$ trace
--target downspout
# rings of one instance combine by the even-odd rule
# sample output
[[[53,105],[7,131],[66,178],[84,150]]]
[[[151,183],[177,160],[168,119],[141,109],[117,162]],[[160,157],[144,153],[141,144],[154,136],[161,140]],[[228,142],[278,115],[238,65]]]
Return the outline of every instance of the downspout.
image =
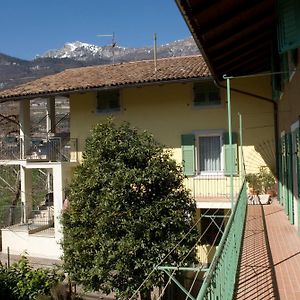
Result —
[[[275,152],[276,170],[276,174],[274,174],[277,179],[278,179],[279,173],[279,141],[278,136],[279,138],[278,113],[278,103],[272,99],[262,96],[258,95],[235,88],[231,88],[231,91],[233,91],[237,93],[253,97],[263,101],[266,101],[273,104],[273,115],[274,125],[275,145]],[[227,87],[221,84],[218,80],[214,80],[214,84],[218,87],[223,89],[227,89]]]

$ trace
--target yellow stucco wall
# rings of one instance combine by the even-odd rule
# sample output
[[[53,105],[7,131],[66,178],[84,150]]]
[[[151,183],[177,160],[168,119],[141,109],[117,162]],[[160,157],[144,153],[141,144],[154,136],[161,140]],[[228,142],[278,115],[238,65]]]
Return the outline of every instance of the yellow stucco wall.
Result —
[[[225,99],[227,89],[221,88],[222,106],[212,108],[195,108],[192,103],[193,95],[193,83],[177,83],[122,89],[121,93],[121,111],[111,114],[116,122],[128,121],[133,125],[141,129],[150,131],[157,140],[173,150],[174,156],[180,164],[181,160],[181,134],[191,133],[195,131],[218,129],[227,130],[227,107]],[[248,172],[257,171],[257,165],[273,164],[274,148],[273,105],[265,101],[259,100],[252,96],[246,95],[240,92],[232,91],[232,116],[233,130],[238,132],[238,111],[243,115],[244,132],[245,158],[247,164]],[[71,115],[70,128],[72,138],[77,138],[79,153],[83,150],[86,137],[90,134],[91,128],[98,122],[105,120],[110,114],[100,114],[96,112],[96,93],[72,94],[70,100],[70,111]],[[271,89],[270,78],[253,78],[249,79],[240,79],[232,81],[232,87],[248,93],[253,91],[260,96],[271,98]]]

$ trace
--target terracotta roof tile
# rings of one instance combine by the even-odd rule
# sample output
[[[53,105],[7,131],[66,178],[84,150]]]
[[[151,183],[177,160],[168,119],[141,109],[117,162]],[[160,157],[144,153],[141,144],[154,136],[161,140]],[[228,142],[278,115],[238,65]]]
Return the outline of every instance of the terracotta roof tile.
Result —
[[[73,92],[80,92],[92,89],[96,89],[138,84],[152,83],[171,80],[182,80],[203,77],[207,77],[211,76],[206,64],[201,56],[188,56],[182,57],[159,59],[157,62],[157,72],[155,74],[153,61],[139,61],[126,63],[122,63],[114,65],[102,65],[89,67],[69,69],[54,75],[47,76],[39,79],[16,87],[11,89],[4,90],[0,92],[0,101],[21,99],[22,97],[26,98],[30,98],[54,94],[61,94]]]

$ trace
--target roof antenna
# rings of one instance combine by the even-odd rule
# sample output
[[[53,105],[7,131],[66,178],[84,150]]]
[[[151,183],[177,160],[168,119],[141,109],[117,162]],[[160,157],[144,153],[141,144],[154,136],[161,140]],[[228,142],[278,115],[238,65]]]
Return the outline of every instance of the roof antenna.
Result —
[[[112,45],[111,43],[112,50],[113,66],[115,63],[115,54],[114,49],[117,43],[116,42],[115,38],[115,34],[114,32],[111,34],[99,34],[95,36],[100,37],[112,37]]]
[[[154,47],[153,51],[154,55],[154,68],[156,74],[157,71],[157,36],[155,32],[154,35]]]

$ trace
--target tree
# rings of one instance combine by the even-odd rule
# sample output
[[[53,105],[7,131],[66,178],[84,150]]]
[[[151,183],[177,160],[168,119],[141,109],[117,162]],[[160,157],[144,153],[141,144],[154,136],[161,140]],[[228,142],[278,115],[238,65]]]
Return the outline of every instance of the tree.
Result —
[[[87,141],[82,164],[76,169],[74,177],[70,187],[70,206],[63,215],[62,221],[64,230],[63,248],[64,252],[64,265],[71,278],[92,290],[101,290],[106,293],[116,292],[118,299],[128,299],[147,276],[158,262],[162,260],[178,242],[193,224],[195,204],[183,186],[183,176],[181,169],[171,157],[170,152],[164,150],[162,146],[147,132],[140,132],[125,122],[118,126],[109,120],[96,126]],[[196,242],[197,233],[195,229],[168,257],[164,263],[174,265],[182,259]],[[154,272],[142,289],[142,295],[147,293],[153,286],[162,284],[163,277],[161,272]],[[187,263],[191,262],[193,258],[189,257]]]

